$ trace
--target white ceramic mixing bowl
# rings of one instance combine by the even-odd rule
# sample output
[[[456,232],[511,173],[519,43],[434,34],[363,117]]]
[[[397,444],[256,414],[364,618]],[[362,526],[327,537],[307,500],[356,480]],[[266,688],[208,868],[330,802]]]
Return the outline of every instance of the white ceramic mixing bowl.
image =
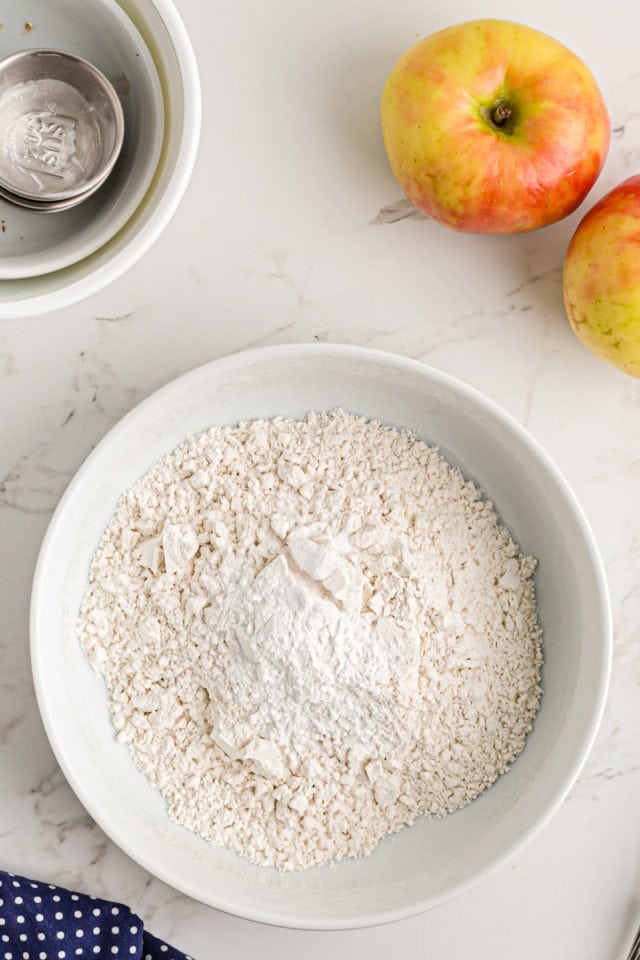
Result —
[[[126,416],[93,451],[68,488],[52,520],[38,562],[32,597],[32,661],[39,704],[48,735],[61,767],[81,801],[106,833],[133,858],[161,879],[197,899],[234,914],[275,924],[313,928],[348,928],[399,919],[436,905],[472,886],[523,847],[544,825],[571,788],[592,744],[605,702],[611,654],[610,610],[601,561],[586,520],[569,486],[544,451],[518,423],[472,388],[418,362],[362,348],[327,345],[291,345],[241,353],[198,368],[155,393]],[[479,483],[523,548],[540,560],[536,578],[545,649],[542,705],[524,751],[508,773],[469,806],[441,820],[422,820],[386,841],[367,859],[287,874],[253,866],[224,849],[213,847],[169,820],[162,797],[136,769],[125,746],[115,743],[104,684],[89,666],[76,636],[75,625],[92,555],[122,493],[186,436],[214,425],[277,415],[292,417],[336,406],[413,430],[440,447],[446,457]]]
[[[35,46],[55,46],[81,55],[105,72],[120,94],[125,114],[125,143],[113,173],[96,194],[73,209],[46,215],[18,209],[0,200],[0,320],[54,311],[91,295],[121,275],[145,253],[170,221],[184,193],[195,159],[200,131],[201,101],[196,59],[187,32],[171,0],[66,0],[33,0],[29,7],[31,29],[26,34],[24,4],[17,0],[7,0],[0,40],[0,55]]]

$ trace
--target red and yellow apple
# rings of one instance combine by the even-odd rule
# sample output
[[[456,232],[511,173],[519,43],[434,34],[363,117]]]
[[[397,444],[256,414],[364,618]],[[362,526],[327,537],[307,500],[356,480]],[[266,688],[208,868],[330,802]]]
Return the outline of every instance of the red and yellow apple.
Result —
[[[416,207],[448,227],[472,233],[510,234],[532,230],[559,220],[573,211],[586,196],[602,167],[609,146],[610,124],[604,100],[590,71],[578,56],[554,39],[522,24],[485,18],[452,26],[419,41],[401,57],[390,73],[382,94],[381,118],[384,141],[391,167],[403,190]]]
[[[577,336],[594,354],[629,374],[640,378],[640,174],[629,178],[606,195],[588,212],[578,226],[569,246],[565,260],[563,275],[564,300],[568,316]]]

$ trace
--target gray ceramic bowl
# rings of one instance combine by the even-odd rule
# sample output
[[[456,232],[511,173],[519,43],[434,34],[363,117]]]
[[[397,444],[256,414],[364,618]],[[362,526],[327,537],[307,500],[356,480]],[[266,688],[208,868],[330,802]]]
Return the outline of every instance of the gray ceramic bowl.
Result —
[[[70,209],[45,217],[0,200],[0,318],[27,316],[59,309],[98,291],[129,268],[155,242],[175,211],[189,179],[197,149],[201,110],[197,67],[189,37],[171,0],[59,0],[29,0],[29,31],[26,35],[24,0],[5,0],[0,35],[0,58],[36,46],[70,50],[97,66],[113,85],[124,109],[125,133],[122,151],[106,183],[86,200]]]

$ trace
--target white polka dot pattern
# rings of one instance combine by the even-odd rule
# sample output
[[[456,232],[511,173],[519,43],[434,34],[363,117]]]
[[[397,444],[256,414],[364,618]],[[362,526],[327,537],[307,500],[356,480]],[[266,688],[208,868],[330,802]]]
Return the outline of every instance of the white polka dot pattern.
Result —
[[[126,906],[71,892],[52,884],[40,883],[0,870],[0,960],[95,960],[193,960],[186,955],[149,934],[138,917]]]

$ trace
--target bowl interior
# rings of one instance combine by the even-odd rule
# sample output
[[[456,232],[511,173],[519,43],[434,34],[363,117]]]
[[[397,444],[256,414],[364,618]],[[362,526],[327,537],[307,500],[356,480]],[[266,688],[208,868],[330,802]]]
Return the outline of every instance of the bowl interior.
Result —
[[[89,61],[108,78],[118,95],[124,113],[124,141],[111,175],[95,194],[76,206],[47,216],[0,201],[0,279],[40,278],[84,259],[105,245],[133,215],[147,192],[156,171],[163,141],[164,111],[162,88],[154,60],[137,28],[115,0],[90,0],[79,5],[73,0],[59,0],[54,4],[41,0],[33,0],[29,7],[31,29],[25,34],[24,5],[17,0],[2,0],[0,12],[4,28],[0,31],[0,57],[38,46],[66,50]],[[37,287],[3,286],[2,299],[9,301],[22,293],[32,293]]]
[[[128,415],[89,457],[58,509],[44,545],[34,585],[32,651],[36,687],[45,724],[59,760],[74,789],[103,829],[145,868],[191,896],[231,912],[269,922],[302,927],[349,927],[399,918],[441,902],[473,884],[520,847],[544,823],[569,789],[586,755],[599,720],[607,684],[609,651],[608,605],[600,563],[588,529],[570,491],[548,459],[518,426],[472,390],[420,364],[357,348],[294,346],[240,354],[201,368],[163,388]],[[507,774],[471,805],[439,821],[424,820],[385,841],[370,858],[292,874],[252,866],[223,849],[212,847],[168,820],[163,800],[136,769],[125,747],[114,741],[103,682],[86,663],[74,630],[91,556],[122,492],[187,435],[214,425],[277,415],[294,417],[337,406],[417,431],[480,484],[524,549],[539,558],[537,586],[545,647],[542,705],[524,752]]]

